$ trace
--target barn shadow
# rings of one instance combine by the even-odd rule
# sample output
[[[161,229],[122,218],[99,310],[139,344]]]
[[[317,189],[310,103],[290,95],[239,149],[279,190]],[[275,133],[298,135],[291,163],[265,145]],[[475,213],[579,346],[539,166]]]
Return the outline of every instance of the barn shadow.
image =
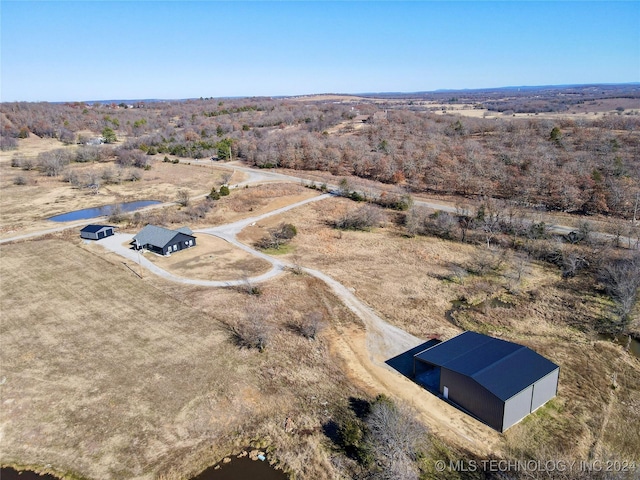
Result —
[[[386,364],[398,372],[430,393],[436,396],[445,402],[482,423],[488,425],[482,419],[458,405],[443,397],[440,391],[440,377],[441,367],[431,366],[423,362],[416,362],[414,372],[414,355],[415,355],[442,342],[437,339],[431,339],[386,361]]]
[[[432,393],[438,396],[439,382],[439,369],[429,368],[424,364],[418,361],[417,369],[414,373],[414,355],[440,343],[440,340],[432,339],[385,361],[386,364],[410,380],[418,384]]]

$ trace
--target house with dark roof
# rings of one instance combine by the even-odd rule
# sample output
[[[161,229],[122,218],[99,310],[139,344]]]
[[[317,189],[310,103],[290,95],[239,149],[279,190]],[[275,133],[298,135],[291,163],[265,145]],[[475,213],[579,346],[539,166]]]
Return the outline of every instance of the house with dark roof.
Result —
[[[114,231],[115,227],[106,225],[91,224],[86,226],[80,230],[80,235],[82,239],[98,240],[114,235]]]
[[[527,347],[515,343],[468,331],[448,340],[440,343],[414,355],[414,376],[419,384],[423,378],[446,399],[498,431],[503,432],[556,396],[559,376],[559,366]]]
[[[184,227],[174,230],[152,225],[146,225],[138,234],[134,236],[130,244],[136,249],[145,249],[163,255],[168,255],[174,252],[193,247],[196,245],[196,238],[188,227]]]

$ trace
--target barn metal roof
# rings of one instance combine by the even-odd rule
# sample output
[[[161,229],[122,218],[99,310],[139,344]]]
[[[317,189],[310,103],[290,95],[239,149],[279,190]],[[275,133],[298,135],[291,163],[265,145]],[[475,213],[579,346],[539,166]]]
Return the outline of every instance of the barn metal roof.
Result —
[[[103,229],[108,228],[115,228],[113,227],[108,225],[104,225],[90,224],[92,225],[88,225],[81,229],[81,232],[94,233],[96,233]]]
[[[132,243],[136,243],[142,246],[147,245],[153,245],[159,247],[163,247],[171,241],[179,232],[193,237],[192,232],[188,227],[182,227],[176,230],[169,229],[152,225],[146,225],[138,234],[133,237]]]
[[[525,346],[473,332],[467,331],[447,341],[441,343],[415,355],[414,358],[426,363],[445,368],[470,377],[501,400],[505,401],[558,368],[557,365]]]

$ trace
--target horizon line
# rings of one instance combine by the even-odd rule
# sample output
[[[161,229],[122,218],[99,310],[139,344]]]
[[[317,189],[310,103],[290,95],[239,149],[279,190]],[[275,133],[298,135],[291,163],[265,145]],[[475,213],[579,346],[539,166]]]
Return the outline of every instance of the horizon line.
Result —
[[[55,104],[78,103],[101,103],[105,104],[117,102],[176,102],[207,99],[246,99],[251,98],[270,99],[278,99],[312,97],[328,95],[360,97],[399,95],[403,96],[463,92],[476,92],[521,89],[561,88],[582,87],[640,86],[640,82],[636,81],[629,82],[611,82],[556,84],[532,85],[516,85],[495,87],[443,88],[433,90],[399,91],[357,92],[352,93],[344,92],[328,92],[297,94],[269,95],[234,95],[189,97],[177,98],[125,98],[90,100],[61,100],[57,101],[39,100],[19,100],[1,101],[0,104],[9,103],[51,103]]]

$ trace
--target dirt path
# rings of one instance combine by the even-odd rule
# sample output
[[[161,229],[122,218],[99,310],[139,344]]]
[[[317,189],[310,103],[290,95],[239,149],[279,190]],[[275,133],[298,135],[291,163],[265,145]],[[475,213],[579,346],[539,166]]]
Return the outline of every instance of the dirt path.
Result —
[[[365,332],[354,330],[345,335],[333,335],[331,348],[343,359],[349,375],[357,382],[373,393],[383,393],[412,405],[432,431],[451,442],[479,454],[494,452],[499,440],[498,434],[420,387],[388,366],[385,361],[425,342],[386,322],[372,309],[361,301],[347,288],[331,277],[317,270],[303,268],[304,272],[325,282],[349,309],[361,319],[365,326]],[[264,274],[248,279],[252,283],[270,280],[286,269],[294,266],[260,252],[237,240],[236,236],[245,228],[251,224],[309,203],[329,198],[331,194],[324,194],[291,204],[264,214],[244,219],[230,224],[197,230],[196,233],[214,235],[247,252],[270,263],[273,267]],[[138,252],[127,247],[133,234],[118,234],[101,240],[96,243],[157,275],[174,282],[211,287],[227,287],[247,284],[247,279],[217,281],[186,278],[175,275],[155,265]],[[258,171],[235,165],[229,165],[224,167],[245,173],[249,176],[237,186],[251,183],[277,181],[300,181],[300,179],[279,173]],[[89,223],[83,222],[0,241],[5,242],[46,234]],[[431,208],[446,210],[453,207],[420,202]]]
[[[258,170],[243,166],[235,162],[230,163],[216,163],[213,167],[245,173],[248,177],[241,185],[250,183],[263,182],[285,181],[292,182],[309,182],[319,186],[320,182],[308,180],[303,177],[286,174],[270,171]],[[437,211],[442,211],[450,213],[456,213],[458,209],[455,204],[444,201],[431,201],[414,199],[414,204],[428,208]],[[562,235],[566,235],[577,230],[575,227],[552,223],[550,220],[546,226],[547,230],[551,233]],[[627,237],[620,237],[618,240],[621,246],[627,245],[636,249],[640,248],[640,244]],[[615,235],[607,233],[594,231],[590,234],[597,239],[614,241]],[[327,184],[327,188],[331,191],[339,191],[339,185]],[[203,164],[208,161],[202,160],[194,162]]]
[[[333,335],[331,349],[343,359],[349,375],[366,389],[374,393],[384,393],[411,405],[416,409],[427,425],[437,434],[460,446],[481,454],[487,454],[494,450],[499,438],[497,433],[426,391],[388,366],[385,361],[425,342],[424,341],[386,322],[371,308],[358,299],[351,290],[321,271],[302,267],[304,272],[321,280],[329,286],[335,294],[365,325],[365,333],[356,329],[345,335]],[[199,230],[195,233],[214,235],[253,255],[271,263],[272,269],[265,274],[248,279],[252,284],[272,279],[286,269],[294,266],[260,252],[237,240],[236,236],[246,227],[267,218],[315,201],[319,201],[331,197],[325,194],[291,204],[261,215],[244,219],[230,224]],[[177,276],[160,268],[127,246],[133,235],[129,234],[118,234],[96,242],[107,249],[141,265],[153,273],[174,282],[213,287],[226,287],[246,284],[246,279],[227,281],[212,281],[186,278]]]
[[[347,368],[352,378],[368,389],[378,393],[382,392],[413,406],[431,430],[439,436],[464,448],[485,456],[494,451],[500,439],[499,434],[428,392],[387,365],[385,361],[425,342],[424,341],[386,322],[372,309],[361,301],[346,287],[324,273],[313,269],[303,268],[306,273],[324,281],[350,310],[356,314],[365,324],[366,332],[363,336],[354,330],[345,335],[337,335],[332,339],[335,350],[345,362]]]
[[[190,163],[201,165],[212,165],[213,168],[242,173],[246,176],[242,181],[233,184],[229,188],[238,188],[246,185],[276,182],[309,182],[306,178],[271,171],[259,170],[243,166],[235,162],[226,163],[220,162],[213,163],[209,160],[191,160]],[[99,217],[75,223],[12,237],[0,239],[0,244],[32,238],[73,228],[101,221],[106,221],[106,217]],[[457,207],[450,203],[439,201],[414,200],[414,204],[426,207],[433,210],[457,213]],[[550,223],[545,227],[552,233],[566,235],[576,230],[574,227]],[[640,248],[640,244],[627,237],[620,237],[618,241],[620,245],[636,249]],[[593,231],[591,235],[602,240],[614,240],[616,235]],[[144,210],[166,207],[177,204],[174,202],[168,202],[144,208]],[[339,191],[339,186],[330,184],[326,186],[331,192]],[[192,197],[194,201],[204,198],[207,194]],[[310,182],[318,186],[319,182]]]

